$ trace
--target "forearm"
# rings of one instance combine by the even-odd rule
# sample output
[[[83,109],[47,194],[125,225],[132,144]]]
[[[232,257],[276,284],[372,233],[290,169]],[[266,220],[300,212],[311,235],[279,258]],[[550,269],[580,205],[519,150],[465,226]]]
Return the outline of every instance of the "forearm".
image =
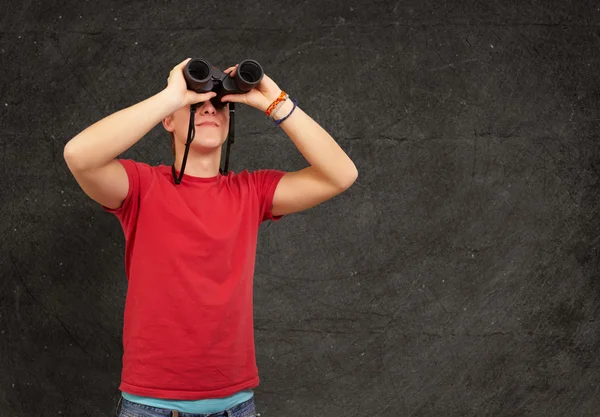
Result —
[[[280,125],[293,142],[309,164],[319,170],[321,174],[327,178],[333,183],[343,188],[350,186],[356,180],[358,173],[354,163],[330,135],[316,122],[298,107],[297,107],[288,119],[283,121]],[[283,117],[289,113],[294,106],[289,99],[277,113],[277,118]]]
[[[141,102],[112,114],[90,126],[69,141],[66,145],[64,151],[64,157],[71,169],[83,170],[99,168],[104,166],[131,147],[145,135],[164,118],[176,110],[178,106],[165,90],[164,90]]]

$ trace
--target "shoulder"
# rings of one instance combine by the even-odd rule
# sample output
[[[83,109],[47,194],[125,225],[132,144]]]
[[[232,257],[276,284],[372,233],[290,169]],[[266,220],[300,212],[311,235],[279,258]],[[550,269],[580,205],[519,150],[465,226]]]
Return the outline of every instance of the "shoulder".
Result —
[[[132,159],[116,159],[128,171],[132,170],[136,170],[140,172],[149,173],[160,170],[161,165],[153,166],[147,163],[136,161]]]
[[[136,161],[132,159],[116,159],[125,169],[130,180],[130,184],[139,184],[139,187],[143,190],[149,188],[156,179],[162,177],[165,173],[170,172],[166,166],[162,165],[153,165],[143,162]]]
[[[288,172],[275,169],[260,168],[252,171],[247,169],[236,173],[230,171],[228,175],[228,179],[233,182],[242,183],[255,188],[260,188],[271,185],[278,182],[280,178]]]

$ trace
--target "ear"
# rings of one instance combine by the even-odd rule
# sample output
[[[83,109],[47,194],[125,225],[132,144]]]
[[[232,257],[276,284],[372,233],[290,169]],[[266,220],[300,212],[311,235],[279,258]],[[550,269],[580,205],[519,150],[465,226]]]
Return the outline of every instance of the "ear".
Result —
[[[166,117],[162,120],[163,127],[168,131],[172,133],[175,129],[173,118],[173,115],[170,115]]]

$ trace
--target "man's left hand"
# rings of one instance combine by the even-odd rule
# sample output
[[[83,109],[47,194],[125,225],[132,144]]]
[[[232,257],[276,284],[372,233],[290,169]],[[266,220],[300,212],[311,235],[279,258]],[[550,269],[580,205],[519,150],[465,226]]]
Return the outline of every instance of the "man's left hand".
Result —
[[[246,104],[259,110],[264,113],[275,99],[276,100],[282,91],[272,79],[263,73],[263,77],[257,86],[248,92],[241,94],[227,94],[222,99],[223,102],[233,102]],[[224,72],[234,78],[238,65],[227,68]]]

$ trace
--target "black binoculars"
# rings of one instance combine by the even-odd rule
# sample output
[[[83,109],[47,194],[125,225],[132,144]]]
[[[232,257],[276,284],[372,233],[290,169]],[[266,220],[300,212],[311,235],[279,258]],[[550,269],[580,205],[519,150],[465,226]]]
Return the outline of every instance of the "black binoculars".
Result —
[[[228,94],[242,94],[247,92],[256,87],[263,77],[264,73],[263,69],[257,61],[249,59],[244,60],[239,63],[234,77],[224,73],[205,60],[200,58],[193,58],[187,64],[184,70],[184,76],[188,89],[198,93],[215,92],[217,95],[210,100],[215,108],[223,108],[227,103],[221,102],[221,98]]]

